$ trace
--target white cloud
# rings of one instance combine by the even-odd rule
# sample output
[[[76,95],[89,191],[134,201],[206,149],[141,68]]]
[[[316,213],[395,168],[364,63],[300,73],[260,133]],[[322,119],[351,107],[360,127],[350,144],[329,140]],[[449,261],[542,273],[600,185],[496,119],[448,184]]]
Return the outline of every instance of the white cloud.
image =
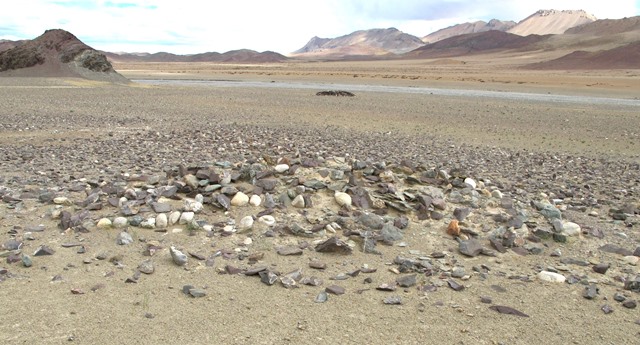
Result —
[[[214,0],[210,1],[140,0],[97,0],[91,1],[69,0],[24,0],[5,3],[0,15],[0,38],[16,39],[36,37],[49,28],[64,28],[96,48],[113,51],[167,51],[177,53],[194,53],[210,51],[222,52],[234,49],[274,50],[285,54],[301,47],[313,36],[334,37],[363,29],[393,27],[417,36],[422,36],[441,28],[463,22],[484,19],[520,20],[540,9],[583,9],[599,18],[617,18],[639,15],[638,6],[634,0],[610,0],[605,2],[565,1],[508,1],[486,0],[481,2],[456,0],[318,0],[314,1],[292,0]]]

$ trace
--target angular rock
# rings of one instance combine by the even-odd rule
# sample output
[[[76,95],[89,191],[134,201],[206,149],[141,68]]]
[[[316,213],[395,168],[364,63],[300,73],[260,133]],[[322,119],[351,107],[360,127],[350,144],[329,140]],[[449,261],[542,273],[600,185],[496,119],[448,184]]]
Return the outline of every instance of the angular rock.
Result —
[[[262,282],[267,285],[273,285],[278,280],[278,276],[273,272],[269,271],[260,271],[259,274],[261,281]]]
[[[396,227],[391,223],[386,223],[383,227],[380,232],[383,242],[390,244],[391,244],[396,241],[402,240],[403,239],[403,235],[401,231],[401,230]]]
[[[325,290],[328,294],[329,293],[336,295],[341,295],[345,293],[346,292],[344,288],[340,286],[336,285],[330,285],[332,286],[328,286]]]
[[[287,256],[298,255],[302,255],[303,251],[299,246],[287,245],[289,246],[282,246],[277,248],[276,252],[280,255]]]
[[[119,245],[127,245],[133,243],[134,241],[131,235],[128,233],[124,231],[123,231],[121,232],[120,232],[116,239],[116,243]]]
[[[387,305],[398,305],[402,304],[402,298],[399,296],[389,296],[383,299],[383,303]]]
[[[396,282],[400,287],[404,287],[405,288],[414,286],[417,282],[417,275],[415,274],[410,274],[412,275],[407,275],[396,278]]]
[[[153,262],[150,260],[144,260],[137,268],[139,272],[146,274],[152,274],[155,270],[155,268]]]
[[[606,273],[610,266],[610,264],[602,263],[598,264],[593,266],[593,271],[597,273],[604,274]]]
[[[459,242],[459,248],[460,253],[467,256],[472,257],[478,256],[482,252],[483,248],[482,244],[478,240],[474,239],[470,239],[468,240],[463,240]]]
[[[343,254],[352,254],[352,248],[345,242],[341,240],[334,236],[323,242],[318,244],[315,248],[316,252],[325,252],[325,253],[329,252]]]
[[[510,307],[498,305],[494,305],[489,307],[489,309],[496,311],[502,314],[514,315],[516,316],[525,317],[529,317],[528,315],[522,312]]]
[[[454,280],[453,279],[449,279],[447,282],[448,286],[455,291],[461,291],[465,289],[465,286],[458,283]]]
[[[33,255],[36,256],[54,255],[55,251],[49,247],[45,245],[41,245],[34,253]]]

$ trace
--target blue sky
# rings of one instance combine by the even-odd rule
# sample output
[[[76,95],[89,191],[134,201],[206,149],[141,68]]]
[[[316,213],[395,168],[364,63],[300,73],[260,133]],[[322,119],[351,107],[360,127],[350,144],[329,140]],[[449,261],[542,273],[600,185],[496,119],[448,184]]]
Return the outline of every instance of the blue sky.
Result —
[[[540,9],[582,9],[601,19],[608,18],[613,19],[640,15],[640,0],[577,1],[571,0],[516,0],[506,1],[484,0],[272,0],[214,0],[206,1],[184,0],[86,0],[22,0],[3,2],[3,8],[0,12],[0,39],[27,39],[37,37],[47,29],[58,28],[68,30],[86,43],[98,49],[117,52],[152,52],[164,51],[181,54],[187,54],[213,51],[222,52],[245,48],[260,51],[271,50],[286,54],[300,48],[313,36],[332,38],[363,29],[395,27],[407,33],[421,37],[444,27],[468,21],[497,19],[520,21]]]

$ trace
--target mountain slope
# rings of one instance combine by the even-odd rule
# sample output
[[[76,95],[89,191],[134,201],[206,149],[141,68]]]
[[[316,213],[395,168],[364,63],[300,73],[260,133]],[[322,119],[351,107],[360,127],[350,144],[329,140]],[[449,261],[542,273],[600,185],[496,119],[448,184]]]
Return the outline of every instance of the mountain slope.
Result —
[[[407,58],[425,58],[448,57],[463,56],[463,55],[484,53],[502,50],[525,49],[539,42],[546,40],[549,36],[531,35],[525,37],[501,31],[492,30],[490,31],[460,35],[452,37],[424,46],[404,55]]]
[[[561,34],[570,28],[574,27],[595,21],[595,17],[581,10],[565,10],[561,11],[555,10],[540,10],[521,21],[507,32],[524,36],[532,34],[542,35],[551,34]]]
[[[464,34],[483,32],[492,30],[503,31],[507,31],[516,25],[516,23],[512,21],[501,21],[496,19],[492,19],[488,23],[483,21],[478,21],[471,23],[464,23],[451,26],[437,31],[423,37],[422,41],[426,43],[434,43],[442,40],[448,38]]]
[[[402,32],[394,28],[380,29],[362,30],[346,35],[331,39],[314,37],[302,48],[292,53],[293,56],[303,57],[331,56],[370,55],[401,54],[416,49],[424,44],[419,38]]]
[[[55,30],[48,30],[42,35],[21,45],[0,53],[0,71],[3,75],[12,76],[51,77],[77,77],[98,80],[123,83],[129,81],[116,72],[105,56],[82,42],[69,32],[57,29]]]
[[[269,51],[261,52],[245,49],[240,49],[224,53],[210,52],[191,55],[180,55],[163,52],[151,54],[142,54],[138,53],[134,54],[124,53],[119,54],[106,52],[104,53],[111,62],[206,62],[251,63],[274,63],[287,61],[289,59],[281,54]]]
[[[640,41],[632,43],[619,47],[611,49],[592,52],[584,51],[575,51],[557,59],[525,66],[524,68],[543,70],[570,70],[583,69],[587,70],[598,69],[640,69]]]

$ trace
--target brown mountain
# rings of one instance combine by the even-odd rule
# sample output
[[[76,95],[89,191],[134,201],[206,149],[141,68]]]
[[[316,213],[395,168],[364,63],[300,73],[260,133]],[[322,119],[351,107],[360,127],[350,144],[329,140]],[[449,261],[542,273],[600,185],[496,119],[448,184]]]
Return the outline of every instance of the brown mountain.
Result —
[[[341,57],[363,55],[369,55],[378,56],[390,54],[401,54],[416,49],[424,44],[419,38],[402,32],[393,27],[386,29],[380,29],[362,30],[354,32],[350,34],[331,39],[314,37],[302,48],[292,53],[292,56],[299,57]]]
[[[57,29],[55,30],[48,30],[42,35],[25,43],[4,51],[0,53],[0,75],[9,76],[52,77],[75,77],[98,80],[124,83],[129,81],[116,72],[105,56],[82,42],[69,32]]]
[[[561,34],[570,28],[595,21],[595,17],[581,10],[565,10],[561,11],[555,10],[540,10],[526,18],[507,31],[510,33],[525,36],[532,34],[542,35],[551,34]]]
[[[494,30],[501,31],[507,31],[517,24],[513,21],[502,21],[495,19],[493,19],[488,22],[482,21],[478,21],[470,23],[464,23],[451,26],[434,32],[422,38],[422,41],[426,43],[434,43],[442,40],[448,38],[460,35]]]
[[[115,53],[103,52],[111,62],[213,62],[236,63],[274,63],[287,61],[289,59],[281,54],[269,51],[261,52],[245,49],[240,50],[235,50],[224,53],[211,52],[189,55],[180,55],[163,52],[151,54],[141,53],[130,54],[124,53],[119,54]]]
[[[0,39],[0,52],[14,48],[27,42],[27,40],[22,40],[14,41],[2,39]]]
[[[640,69],[640,59],[638,55],[638,46],[640,42],[640,16],[628,18],[599,20],[569,29],[564,34],[551,36],[545,43],[545,50],[555,52],[555,56],[548,60],[524,66],[524,68],[545,69]]]
[[[524,50],[538,43],[546,40],[550,36],[530,35],[525,37],[501,31],[492,30],[490,31],[460,35],[452,37],[430,44],[424,46],[404,55],[407,58],[431,58],[452,57],[473,54],[488,53],[497,51],[514,50]]]

